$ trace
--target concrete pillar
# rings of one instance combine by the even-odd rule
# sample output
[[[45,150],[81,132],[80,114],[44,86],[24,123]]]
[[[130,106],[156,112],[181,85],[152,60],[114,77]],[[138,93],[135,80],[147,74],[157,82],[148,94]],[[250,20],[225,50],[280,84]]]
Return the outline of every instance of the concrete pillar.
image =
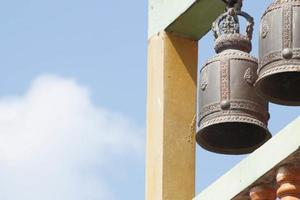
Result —
[[[275,200],[276,198],[276,191],[273,187],[266,185],[260,185],[253,187],[250,191],[250,196],[251,200]]]
[[[194,131],[192,131],[193,124],[192,123],[195,115],[196,107],[197,58],[198,56],[198,42],[185,38],[163,32],[150,38],[148,45],[148,83],[147,106],[147,128],[146,195],[146,200],[191,200],[195,195],[195,146]]]
[[[295,168],[291,166],[283,166],[285,167],[280,167],[277,173],[276,179],[279,187],[277,191],[277,196],[282,200],[300,200],[300,170],[299,168]]]

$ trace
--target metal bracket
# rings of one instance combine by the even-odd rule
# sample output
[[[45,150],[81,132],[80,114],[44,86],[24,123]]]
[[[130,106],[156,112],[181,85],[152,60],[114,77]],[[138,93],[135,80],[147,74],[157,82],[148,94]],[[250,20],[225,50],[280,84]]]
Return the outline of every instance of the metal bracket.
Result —
[[[226,5],[226,11],[231,8],[235,8],[236,11],[240,11],[243,5],[243,0],[222,0]]]

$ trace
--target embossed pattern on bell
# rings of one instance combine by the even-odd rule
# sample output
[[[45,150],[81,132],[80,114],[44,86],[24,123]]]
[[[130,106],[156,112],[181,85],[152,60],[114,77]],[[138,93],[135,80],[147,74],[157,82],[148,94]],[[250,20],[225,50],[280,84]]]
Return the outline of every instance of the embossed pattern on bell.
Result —
[[[259,62],[258,79],[255,85],[258,93],[266,99],[274,103],[285,105],[300,106],[300,25],[300,0],[277,0],[270,5],[262,16],[259,41]],[[268,27],[268,31],[266,31],[266,27]]]
[[[257,79],[258,60],[249,54],[251,50],[251,41],[254,22],[252,17],[246,13],[238,9],[229,8],[226,12],[219,17],[214,23],[212,29],[215,34],[215,49],[217,54],[207,61],[201,69],[198,84],[197,128],[197,134],[196,139],[198,144],[209,151],[226,154],[242,154],[249,153],[255,150],[271,137],[267,127],[269,118],[268,107],[268,103],[255,92],[254,84]],[[246,31],[246,35],[240,34],[238,16],[241,16],[247,19]]]
[[[250,84],[253,85],[256,81],[258,77],[256,73],[252,68],[248,68],[245,73],[244,75],[244,79]]]
[[[257,77],[256,73],[257,69],[257,60],[249,54],[245,52],[237,50],[225,50],[208,61],[201,70],[201,76],[203,81],[203,74],[208,86],[205,90],[199,89],[198,112],[198,128],[197,141],[203,147],[211,151],[228,154],[240,154],[252,152],[254,150],[270,138],[267,126],[269,118],[268,107],[268,102],[256,95],[253,85]],[[218,80],[218,85],[214,83]],[[235,143],[238,139],[240,143]]]

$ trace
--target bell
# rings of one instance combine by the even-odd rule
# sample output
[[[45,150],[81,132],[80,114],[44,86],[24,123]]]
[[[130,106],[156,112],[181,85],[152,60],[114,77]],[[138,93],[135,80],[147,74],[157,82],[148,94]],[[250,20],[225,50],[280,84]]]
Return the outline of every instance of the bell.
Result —
[[[259,77],[255,85],[258,93],[271,102],[284,105],[289,105],[300,106],[300,25],[300,0],[277,0],[271,4],[263,15],[261,20],[260,35],[259,39],[260,43],[259,50],[259,64],[258,75]]]
[[[258,96],[255,91],[254,84],[257,79],[257,70],[258,66],[257,59],[248,54],[252,49],[251,42],[254,23],[253,18],[246,13],[232,7],[227,9],[227,12],[220,16],[213,24],[213,29],[216,38],[215,43],[215,49],[217,54],[206,62],[202,68],[198,82],[197,131],[196,140],[198,144],[207,150],[218,153],[229,154],[244,154],[252,152],[260,146],[271,137],[267,127],[269,118],[268,107],[268,102]],[[238,16],[244,17],[248,20],[246,35],[240,34]]]

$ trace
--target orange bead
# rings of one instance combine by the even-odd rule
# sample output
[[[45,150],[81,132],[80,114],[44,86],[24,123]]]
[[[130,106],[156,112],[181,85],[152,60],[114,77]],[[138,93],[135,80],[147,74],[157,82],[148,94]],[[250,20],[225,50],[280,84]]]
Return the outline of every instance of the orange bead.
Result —
[[[279,168],[276,178],[279,188],[277,190],[277,196],[282,200],[300,200],[300,170],[290,166],[286,166]]]
[[[263,186],[259,186],[253,187],[250,191],[250,196],[251,200],[275,200],[276,198],[276,190],[270,186],[261,185]]]

